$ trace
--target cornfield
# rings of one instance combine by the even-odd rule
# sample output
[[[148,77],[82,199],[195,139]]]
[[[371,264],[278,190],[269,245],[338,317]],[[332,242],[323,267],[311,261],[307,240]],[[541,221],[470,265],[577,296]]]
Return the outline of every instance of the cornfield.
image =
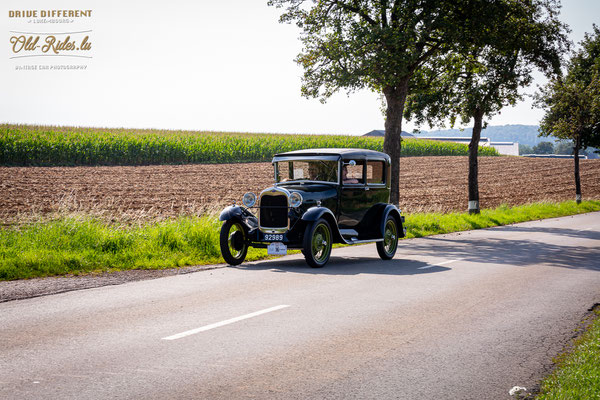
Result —
[[[231,133],[155,130],[136,130],[38,126],[2,124],[0,128],[0,166],[61,166],[84,165],[138,165],[251,162],[269,161],[275,153],[310,148],[361,148],[383,151],[383,138],[356,136],[276,134]],[[402,156],[427,156],[468,155],[468,147],[464,144],[439,142],[417,139],[403,140]],[[494,156],[498,155],[495,149],[481,147],[478,154]]]

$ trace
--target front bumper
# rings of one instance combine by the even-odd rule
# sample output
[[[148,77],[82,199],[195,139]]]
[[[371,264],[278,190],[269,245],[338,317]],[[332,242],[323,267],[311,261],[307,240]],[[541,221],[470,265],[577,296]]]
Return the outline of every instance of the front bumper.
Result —
[[[233,218],[237,219],[244,224],[246,230],[247,244],[252,247],[259,248],[267,248],[270,242],[280,242],[284,244],[289,248],[302,248],[302,236],[304,229],[300,218],[297,218],[294,214],[290,213],[288,217],[288,221],[290,228],[283,232],[263,232],[259,229],[257,217],[246,208],[234,205],[225,208],[221,213],[219,220],[224,221]]]

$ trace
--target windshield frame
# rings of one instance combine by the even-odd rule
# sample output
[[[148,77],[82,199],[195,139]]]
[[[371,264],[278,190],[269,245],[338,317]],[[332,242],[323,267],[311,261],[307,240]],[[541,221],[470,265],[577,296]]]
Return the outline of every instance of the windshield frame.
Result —
[[[274,186],[286,185],[301,184],[309,182],[310,183],[316,183],[332,185],[340,185],[340,175],[341,171],[340,166],[340,156],[286,156],[282,157],[277,157],[273,159],[272,163],[274,167]],[[279,162],[296,162],[312,162],[319,161],[323,162],[328,161],[335,161],[337,165],[336,176],[336,181],[324,181],[307,179],[293,180],[282,182],[277,182],[277,178],[279,175]]]

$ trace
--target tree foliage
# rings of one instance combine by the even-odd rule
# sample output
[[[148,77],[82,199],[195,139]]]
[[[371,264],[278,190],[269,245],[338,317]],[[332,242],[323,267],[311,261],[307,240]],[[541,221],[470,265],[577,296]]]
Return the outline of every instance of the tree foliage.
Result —
[[[533,154],[533,148],[530,146],[526,144],[523,144],[519,143],[519,155],[529,154]]]
[[[586,34],[579,49],[570,60],[567,66],[566,75],[552,80],[541,92],[537,100],[537,104],[545,108],[546,112],[540,124],[540,135],[552,135],[559,138],[572,140],[573,144],[575,185],[577,203],[581,202],[582,197],[579,170],[579,151],[583,148],[600,146],[600,29],[594,25],[592,34]]]
[[[561,140],[557,141],[554,147],[554,154],[563,155],[574,155],[573,142],[570,140]],[[579,155],[581,155],[589,157],[593,157],[593,148],[589,148],[589,151],[581,150],[579,151]]]
[[[481,30],[485,19],[494,12],[496,0],[315,0],[311,2],[303,0],[270,0],[269,4],[286,9],[280,17],[281,22],[294,22],[301,30],[300,40],[304,46],[296,61],[304,68],[302,94],[307,97],[315,97],[323,101],[339,90],[353,91],[366,88],[384,95],[386,102],[386,113],[384,149],[392,158],[392,187],[391,202],[398,203],[399,161],[401,145],[401,131],[403,111],[411,80],[431,57],[451,51],[457,44],[471,40],[473,32]]]
[[[319,98],[323,101],[342,88],[349,92],[365,88],[379,92],[400,86],[433,55],[450,49],[454,43],[462,41],[468,28],[465,24],[476,14],[476,7],[484,13],[486,3],[494,3],[489,0],[459,0],[451,1],[429,0],[399,0],[395,1],[377,0],[314,0],[312,7],[307,0],[270,0],[268,4],[287,8],[280,18],[280,22],[295,22],[302,32],[300,38],[304,47],[296,60],[304,69],[302,92],[305,96]]]
[[[337,91],[344,90],[349,93],[364,88],[383,94],[386,104],[384,151],[392,157],[392,182],[391,202],[398,203],[399,162],[402,123],[407,97],[412,105],[408,114],[417,113],[425,118],[465,117],[491,115],[507,103],[514,103],[519,97],[518,88],[529,82],[531,63],[547,69],[558,66],[557,47],[561,46],[564,32],[556,17],[558,7],[556,0],[283,0],[270,0],[269,4],[284,9],[280,22],[295,23],[301,30],[300,39],[304,48],[295,60],[304,68],[302,95],[324,101]],[[472,145],[473,154],[478,150]]]
[[[475,114],[480,113],[486,117],[492,116],[508,105],[513,105],[522,98],[521,88],[528,85],[532,79],[532,71],[535,66],[549,75],[560,70],[560,57],[567,45],[566,26],[558,20],[559,4],[554,0],[534,0],[530,1],[504,0],[497,5],[498,12],[490,19],[486,21],[487,29],[482,30],[473,41],[451,53],[432,59],[416,82],[416,89],[408,100],[406,114],[407,118],[414,118],[418,124],[443,125],[450,119],[451,125],[459,118],[465,123],[471,121]]]
[[[415,87],[408,99],[405,115],[409,119],[414,118],[418,124],[443,125],[449,120],[452,126],[459,117],[464,124],[473,120],[473,127],[469,158],[469,212],[479,212],[478,170],[476,148],[481,136],[481,131],[485,126],[484,118],[497,114],[505,105],[513,105],[523,97],[520,89],[531,82],[533,68],[537,67],[549,75],[560,71],[560,57],[567,45],[565,25],[558,20],[559,4],[554,0],[503,0],[497,2],[494,15],[486,21],[487,26],[469,42],[456,48],[453,52],[432,57],[414,81]]]
[[[594,25],[592,34],[586,34],[580,48],[573,56],[568,63],[565,76],[554,79],[543,89],[537,100],[538,105],[545,108],[546,112],[540,124],[540,133],[545,136],[551,135],[559,138],[572,140],[579,148],[600,147],[600,29]]]
[[[554,147],[553,143],[544,141],[533,147],[533,153],[536,154],[553,154],[554,152]]]

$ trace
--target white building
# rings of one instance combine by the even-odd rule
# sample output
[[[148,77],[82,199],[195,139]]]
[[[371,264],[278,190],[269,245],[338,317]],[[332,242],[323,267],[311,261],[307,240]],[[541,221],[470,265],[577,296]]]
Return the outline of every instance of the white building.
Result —
[[[421,137],[422,139],[427,140],[431,140],[447,142],[453,142],[460,143],[468,145],[471,141],[471,137]],[[479,146],[485,147],[489,147],[491,142],[489,138],[483,137],[481,137],[479,142]]]
[[[500,154],[507,155],[519,156],[519,144],[516,142],[490,142],[490,146],[495,148]]]
[[[508,155],[519,156],[519,144],[516,142],[492,142],[490,138],[482,137],[479,142],[479,146],[486,147],[492,147],[496,149],[500,155]],[[467,145],[471,142],[471,137],[417,137],[417,138],[440,141],[461,143]],[[385,130],[374,130],[364,135],[365,136],[379,136],[383,137],[385,134]],[[401,136],[404,138],[415,137],[407,132],[402,131]]]
[[[479,142],[479,146],[484,147],[492,147],[496,149],[499,154],[506,155],[510,155],[519,156],[519,146],[517,142],[492,142],[490,138],[482,137]],[[441,141],[462,143],[463,144],[469,144],[471,140],[471,137],[423,137],[423,139]]]

